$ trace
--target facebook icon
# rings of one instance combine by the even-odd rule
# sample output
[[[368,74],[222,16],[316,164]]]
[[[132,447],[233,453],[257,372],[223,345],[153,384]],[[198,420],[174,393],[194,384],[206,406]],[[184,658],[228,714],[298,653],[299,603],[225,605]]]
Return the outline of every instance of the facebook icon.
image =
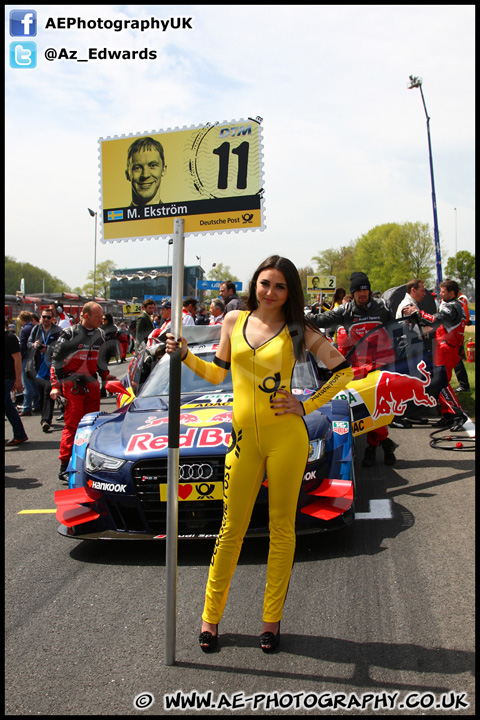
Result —
[[[10,35],[17,37],[34,37],[37,33],[37,13],[33,10],[12,10],[10,13]]]

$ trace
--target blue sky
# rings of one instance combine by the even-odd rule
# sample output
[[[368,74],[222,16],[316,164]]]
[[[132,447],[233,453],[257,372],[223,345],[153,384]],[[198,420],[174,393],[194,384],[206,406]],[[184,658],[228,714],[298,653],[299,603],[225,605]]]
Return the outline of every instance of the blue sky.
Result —
[[[409,74],[421,76],[431,129],[439,228],[444,262],[456,249],[474,251],[475,214],[474,197],[474,5],[263,6],[262,5],[27,5],[38,14],[38,66],[34,69],[13,69],[6,63],[6,254],[46,269],[72,286],[82,286],[93,265],[94,223],[86,208],[100,210],[98,138],[261,116],[263,124],[266,231],[186,237],[185,264],[196,264],[196,254],[207,272],[214,262],[227,264],[244,283],[259,263],[272,252],[288,256],[301,268],[323,249],[345,245],[377,225],[388,222],[433,222],[426,125],[420,90],[407,90]],[[189,30],[45,30],[47,19],[63,17],[111,20],[153,18],[191,18]],[[167,263],[167,239],[97,245],[97,261],[114,260],[118,267],[158,266]],[[151,49],[158,53],[155,61],[46,61],[42,53],[48,48],[77,50],[80,58],[91,48]],[[9,13],[22,6],[5,6],[6,54],[10,44]]]

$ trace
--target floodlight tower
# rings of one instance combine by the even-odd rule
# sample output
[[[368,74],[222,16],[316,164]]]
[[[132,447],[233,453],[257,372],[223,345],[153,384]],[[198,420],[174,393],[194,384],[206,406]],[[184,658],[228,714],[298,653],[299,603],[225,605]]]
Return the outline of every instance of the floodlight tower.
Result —
[[[439,236],[436,199],[435,190],[433,164],[430,131],[430,118],[428,114],[422,89],[423,78],[410,75],[408,89],[419,88],[423,104],[426,117],[428,143],[429,149],[429,155],[430,171],[432,191],[433,216],[434,220],[434,239],[436,259],[436,267],[437,285],[436,289],[438,298],[440,288],[440,284],[443,279],[442,273],[441,254]]]

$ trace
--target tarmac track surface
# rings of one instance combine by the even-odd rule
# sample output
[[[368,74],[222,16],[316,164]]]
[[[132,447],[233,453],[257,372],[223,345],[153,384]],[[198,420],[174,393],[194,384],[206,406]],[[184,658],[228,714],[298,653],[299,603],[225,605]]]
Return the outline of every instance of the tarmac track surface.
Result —
[[[5,711],[7,715],[83,715],[180,714],[187,715],[350,714],[411,715],[474,714],[474,453],[430,448],[430,426],[390,430],[390,436],[399,444],[396,465],[386,468],[379,453],[375,469],[361,468],[365,437],[356,439],[357,519],[347,530],[298,538],[295,562],[281,626],[281,651],[267,656],[258,649],[268,540],[246,540],[220,628],[219,650],[209,655],[201,653],[197,642],[205,584],[213,541],[179,543],[178,555],[175,665],[165,665],[165,548],[163,542],[70,541],[58,535],[52,493],[63,486],[57,479],[61,422],[49,434],[41,432],[38,415],[23,419],[30,441],[19,448],[5,448],[6,648]],[[114,398],[102,400],[102,409],[114,411]],[[126,365],[114,367],[119,376]],[[6,421],[6,438],[12,436]]]

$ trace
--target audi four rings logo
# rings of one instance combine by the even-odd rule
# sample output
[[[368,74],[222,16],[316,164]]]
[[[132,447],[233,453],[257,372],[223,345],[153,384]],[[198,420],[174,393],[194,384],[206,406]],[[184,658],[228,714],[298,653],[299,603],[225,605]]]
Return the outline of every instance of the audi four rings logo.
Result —
[[[191,480],[195,481],[200,480],[207,480],[211,478],[214,472],[212,466],[208,464],[184,464],[179,467],[179,479],[187,481],[187,480]]]

